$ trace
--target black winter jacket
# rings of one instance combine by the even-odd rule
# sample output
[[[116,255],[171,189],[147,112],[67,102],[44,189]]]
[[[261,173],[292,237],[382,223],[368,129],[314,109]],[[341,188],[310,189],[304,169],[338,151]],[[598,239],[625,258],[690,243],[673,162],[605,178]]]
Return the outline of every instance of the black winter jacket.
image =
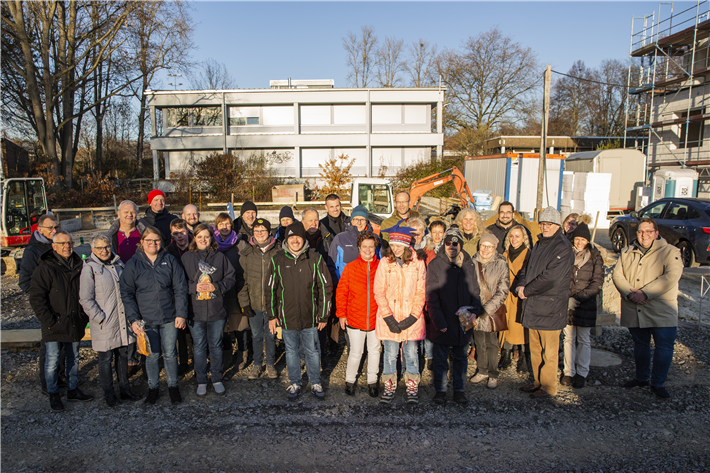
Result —
[[[247,245],[241,252],[239,260],[239,265],[243,274],[244,283],[239,292],[239,302],[242,307],[249,306],[254,310],[262,311],[266,310],[266,294],[268,287],[269,266],[272,258],[280,251],[280,247],[276,240],[272,238],[270,246],[263,252],[256,243]]]
[[[226,295],[236,284],[234,268],[225,255],[217,250],[210,249],[208,250],[188,251],[182,257],[182,261],[187,276],[188,292],[191,298],[193,311],[192,320],[202,322],[212,322],[227,319],[226,300]],[[199,268],[199,261],[205,262],[217,270],[210,275],[211,281],[215,288],[213,292],[214,298],[207,300],[198,300],[199,293],[195,290],[202,274]]]
[[[253,227],[249,228],[243,220],[241,216],[233,220],[233,230],[238,234],[242,235],[241,241],[248,241],[253,235]]]
[[[43,242],[38,238],[47,239],[37,230],[32,234],[27,247],[23,250],[23,255],[20,267],[18,284],[23,293],[28,294],[30,290],[30,285],[33,273],[40,263],[40,257],[46,252],[52,249],[51,242]]]
[[[161,248],[165,248],[172,240],[170,228],[170,221],[180,218],[177,216],[172,214],[165,208],[160,212],[156,214],[150,207],[146,211],[145,217],[139,220],[138,224],[143,223],[143,226],[147,224],[156,228],[161,232],[163,243]],[[142,231],[139,227],[139,230],[142,235]]]
[[[324,218],[320,219],[320,225],[325,227],[330,234],[331,234],[333,238],[343,231],[345,231],[349,224],[352,219],[341,211],[338,217],[334,218],[327,214]]]
[[[67,260],[52,250],[43,254],[40,258],[40,263],[32,274],[29,296],[31,307],[41,324],[42,342],[78,342],[84,337],[86,324],[90,321],[79,302],[80,277],[83,266],[82,259],[75,253]]]
[[[283,328],[289,330],[300,330],[317,327],[318,323],[325,323],[330,315],[331,307],[332,283],[330,274],[323,256],[307,248],[295,258],[287,249],[275,254],[271,259],[268,272],[268,289],[266,293],[266,302],[269,319],[278,319]]]
[[[553,236],[549,237],[538,236],[538,240],[531,251],[527,266],[522,269],[519,275],[519,287],[523,286],[526,299],[522,300],[523,305],[521,319],[522,325],[527,328],[537,330],[559,330],[565,327],[567,323],[567,313],[569,294],[569,283],[573,269],[574,257],[571,244],[560,228]]]
[[[451,262],[445,251],[440,251],[436,257],[428,264],[426,278],[426,308],[428,313],[427,324],[427,337],[431,342],[443,345],[456,346],[466,345],[471,341],[472,329],[464,333],[456,313],[461,306],[473,306],[472,312],[478,315],[482,314],[482,307],[480,299],[480,290],[475,273],[475,265],[470,264],[470,257],[463,251],[464,261],[461,267]],[[440,332],[446,327],[446,332]]]
[[[604,279],[604,271],[603,258],[598,249],[589,243],[590,258],[580,269],[574,268],[571,281],[569,297],[574,298],[580,302],[579,306],[573,311],[568,311],[568,324],[583,327],[594,327],[596,323],[597,308],[596,297],[602,287]]]
[[[143,319],[147,325],[158,325],[171,322],[178,318],[187,319],[188,296],[185,274],[180,262],[173,256],[161,249],[153,265],[142,250],[137,251],[135,255],[126,265],[120,279],[121,296],[129,325],[138,320]]]

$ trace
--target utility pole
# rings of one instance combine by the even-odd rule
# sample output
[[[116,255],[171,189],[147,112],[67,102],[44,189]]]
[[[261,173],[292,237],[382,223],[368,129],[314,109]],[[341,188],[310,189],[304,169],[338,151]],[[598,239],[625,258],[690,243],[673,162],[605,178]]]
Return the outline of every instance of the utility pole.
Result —
[[[536,213],[535,219],[542,208],[543,203],[544,181],[544,173],[546,168],[545,164],[546,158],[546,145],[548,129],[550,94],[551,71],[551,67],[549,64],[546,68],[544,75],[544,92],[540,149],[539,158],[538,181],[537,190]]]

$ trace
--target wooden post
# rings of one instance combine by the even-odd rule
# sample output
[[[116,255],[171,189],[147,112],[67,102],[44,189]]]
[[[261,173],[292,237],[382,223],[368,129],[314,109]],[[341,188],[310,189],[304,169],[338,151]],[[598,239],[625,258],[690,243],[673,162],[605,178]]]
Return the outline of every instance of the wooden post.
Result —
[[[543,203],[544,181],[545,176],[544,175],[546,155],[546,147],[547,133],[549,114],[550,90],[551,74],[551,66],[548,65],[544,74],[544,87],[543,110],[541,136],[539,159],[537,194],[536,208],[541,211]]]
[[[252,202],[256,201],[255,200],[255,186],[252,186]]]
[[[187,203],[191,204],[191,181],[190,183],[189,181],[188,186],[189,202]]]
[[[594,227],[592,235],[592,238],[590,243],[592,243],[594,242],[597,229],[599,215],[600,213],[601,212],[597,211]]]
[[[117,205],[117,201],[116,196],[114,193],[113,195],[114,209],[117,213],[118,210]]]
[[[234,193],[231,193],[231,200],[232,208],[234,208]]]

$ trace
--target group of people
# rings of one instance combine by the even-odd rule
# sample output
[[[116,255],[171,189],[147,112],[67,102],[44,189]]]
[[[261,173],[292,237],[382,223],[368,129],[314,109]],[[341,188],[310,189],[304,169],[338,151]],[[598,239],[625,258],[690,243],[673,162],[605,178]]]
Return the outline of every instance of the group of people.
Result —
[[[433,377],[434,403],[445,404],[450,383],[455,403],[466,404],[465,387],[469,359],[476,361],[477,371],[469,381],[497,388],[499,372],[517,362],[518,371],[532,371],[533,383],[519,388],[538,400],[556,395],[559,383],[581,389],[589,372],[591,349],[590,332],[596,321],[596,299],[604,280],[604,261],[591,239],[586,216],[570,215],[563,222],[558,211],[550,206],[539,214],[538,223],[525,221],[508,201],[500,204],[495,222],[485,226],[477,210],[462,209],[451,226],[436,217],[427,224],[410,206],[409,194],[400,191],[395,198],[395,210],[376,234],[362,205],[345,215],[336,194],[326,197],[326,216],[320,220],[317,209],[306,208],[297,220],[291,207],[281,209],[278,228],[259,216],[255,203],[245,201],[236,220],[221,212],[212,225],[200,222],[200,212],[189,204],[178,217],[167,210],[165,193],[154,189],[148,196],[149,207],[141,219],[135,202],[123,201],[118,208],[118,217],[107,232],[93,235],[90,255],[84,260],[74,252],[72,235],[61,230],[53,215],[42,215],[22,260],[19,282],[41,324],[40,382],[53,410],[64,410],[59,388],[66,384],[68,401],[88,401],[94,397],[78,389],[79,344],[89,323],[93,350],[97,351],[100,383],[108,406],[143,398],[132,390],[128,377],[142,364],[150,387],[144,402],[155,405],[159,397],[160,357],[164,364],[171,403],[181,402],[178,378],[188,370],[187,332],[191,335],[197,396],[226,393],[221,379],[235,340],[238,370],[248,367],[249,339],[254,358],[247,379],[276,378],[276,335],[283,339],[288,377],[287,399],[294,400],[301,396],[303,364],[313,396],[321,400],[326,396],[321,383],[321,362],[337,349],[341,330],[347,341],[346,395],[355,395],[361,359],[366,350],[368,394],[386,404],[394,398],[399,380],[405,385],[406,403],[419,403],[420,353]],[[625,387],[647,386],[661,399],[671,396],[663,386],[672,359],[677,323],[677,285],[683,268],[678,250],[661,238],[654,220],[641,219],[636,240],[623,251],[612,275],[622,297],[622,322],[633,336],[637,375]],[[564,372],[558,377],[560,331],[564,331]],[[135,339],[145,340],[144,354],[139,356]],[[651,364],[650,338],[654,338],[655,350]],[[118,397],[114,389],[113,371],[120,387]]]

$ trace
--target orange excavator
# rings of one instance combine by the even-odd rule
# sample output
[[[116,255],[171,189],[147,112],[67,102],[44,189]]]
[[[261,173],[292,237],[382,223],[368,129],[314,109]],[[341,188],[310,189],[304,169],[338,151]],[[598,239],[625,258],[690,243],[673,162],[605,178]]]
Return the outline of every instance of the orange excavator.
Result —
[[[473,208],[475,200],[463,174],[455,165],[453,167],[418,180],[412,183],[409,190],[410,198],[414,203],[413,208],[418,211],[421,199],[426,193],[436,188],[449,182],[453,183],[458,194],[461,206],[454,205],[445,215],[453,214],[453,219],[463,208]]]

